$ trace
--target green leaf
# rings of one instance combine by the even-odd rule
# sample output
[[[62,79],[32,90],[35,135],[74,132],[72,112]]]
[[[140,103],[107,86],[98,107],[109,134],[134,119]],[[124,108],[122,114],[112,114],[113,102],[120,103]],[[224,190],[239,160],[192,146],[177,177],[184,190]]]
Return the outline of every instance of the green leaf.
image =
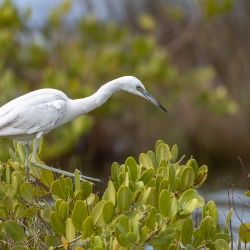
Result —
[[[59,208],[59,213],[60,217],[64,220],[62,221],[66,221],[66,220],[68,216],[69,209],[68,204],[64,201],[62,201]]]
[[[82,200],[77,200],[75,204],[72,213],[72,222],[77,231],[82,231],[82,227],[83,223],[87,217],[88,215],[88,213],[86,205]]]
[[[147,185],[151,180],[154,176],[154,169],[150,168],[148,169],[146,169],[142,174],[138,180],[139,181],[141,181],[145,184],[143,185]]]
[[[3,203],[4,207],[8,209],[9,210],[13,210],[17,204],[18,200],[17,196],[12,197],[6,196],[3,198]]]
[[[250,242],[250,224],[245,222],[246,223],[241,224],[238,230],[238,232],[240,239],[243,243],[247,243]]]
[[[118,191],[117,194],[117,200],[118,206],[122,211],[126,211],[130,209],[130,205],[132,201],[132,194],[130,190],[127,186],[121,186]]]
[[[12,220],[9,220],[5,222],[4,225],[6,231],[9,235],[14,241],[21,241],[25,239],[26,237],[26,235],[22,227],[16,222]]]
[[[19,219],[23,216],[24,208],[22,204],[20,203],[18,203],[15,207],[13,216],[14,216],[15,219]]]
[[[189,200],[196,199],[198,195],[196,190],[192,189],[188,189],[190,190],[186,190],[181,196],[178,201],[179,205],[180,203],[180,208],[183,209],[186,204]]]
[[[13,197],[14,196],[16,192],[14,187],[10,184],[7,184],[4,189],[4,192],[6,196]]]
[[[57,180],[53,182],[52,182],[50,190],[52,195],[55,196],[64,200],[66,200],[66,193],[65,191],[61,189],[61,187],[60,183],[61,179],[59,179]]]
[[[91,213],[91,216],[94,222],[94,225],[99,227],[103,227],[105,224],[103,220],[103,207],[106,202],[106,201],[103,200],[98,203],[97,204],[94,208]]]
[[[149,196],[151,192],[151,187],[149,187],[143,192],[141,192],[135,204],[134,203],[134,207],[139,208],[145,203]]]
[[[193,185],[195,177],[195,174],[193,168],[189,167],[185,167],[183,171],[182,172],[180,179],[181,179],[181,183],[184,188],[189,188]]]
[[[159,164],[162,160],[163,159],[165,159],[167,162],[169,159],[169,151],[170,153],[169,149],[170,150],[168,145],[166,144],[162,144],[164,143],[158,145],[160,146],[157,147],[156,154],[156,159]]]
[[[202,237],[206,240],[212,240],[214,237],[216,233],[216,228],[213,221],[212,217],[208,216],[202,220],[200,224],[200,230]]]
[[[225,240],[221,239],[217,239],[214,243],[215,250],[230,250],[230,248],[228,244]]]
[[[6,208],[2,205],[0,205],[0,218],[6,219],[8,216],[8,212]]]
[[[175,183],[176,185],[175,180],[176,178],[175,173],[175,169],[174,165],[171,164],[169,167],[169,180],[170,188],[171,186],[172,190],[175,190]]]
[[[75,233],[75,228],[72,222],[72,219],[71,218],[67,218],[66,223],[66,237],[67,241],[72,241],[75,237],[76,231]]]
[[[114,204],[110,201],[108,201],[104,203],[103,208],[103,220],[106,224],[110,223],[113,219],[115,215],[115,208]]]
[[[94,232],[94,222],[91,216],[88,216],[85,220],[83,224],[82,240],[83,239],[85,239],[91,236]]]
[[[178,154],[178,146],[176,145],[174,145],[171,150],[171,156],[172,154],[171,162],[173,163],[177,160]]]
[[[159,210],[161,214],[165,217],[169,216],[168,215],[168,211],[170,202],[170,192],[169,192],[166,190],[162,190],[159,196]]]
[[[143,216],[143,214],[141,210],[137,210],[137,209],[135,210],[130,210],[123,213],[126,217],[127,217],[132,221],[137,221],[141,220],[142,216]]]
[[[83,181],[85,182],[81,182],[80,186],[82,191],[82,199],[85,200],[89,197],[93,190],[93,185],[88,181]]]
[[[140,153],[139,159],[139,163],[144,167],[148,169],[149,168],[154,168],[153,165],[153,164],[150,158],[147,154],[143,153],[141,155]]]
[[[129,157],[126,159],[125,166],[128,167],[130,179],[135,183],[137,179],[137,164],[134,158],[133,157]]]
[[[199,168],[197,176],[195,179],[195,184],[197,188],[201,186],[203,184],[207,177],[208,173],[208,169],[206,165],[203,165],[203,166]]]
[[[250,191],[248,191],[244,194],[248,197],[250,197]]]
[[[148,151],[147,154],[149,157],[152,163],[153,167],[155,170],[155,172],[157,172],[158,166],[158,164],[156,160],[156,156],[154,152],[152,151]]]
[[[198,165],[195,159],[191,159],[187,162],[186,166],[188,166],[192,168],[193,168],[195,175],[196,177],[198,173]]]
[[[37,212],[38,208],[33,206],[30,207],[25,209],[23,213],[23,217],[27,218],[31,218],[31,217],[35,216],[35,215]]]
[[[175,230],[171,228],[166,228],[166,230],[162,231],[160,231],[159,235],[157,235],[146,242],[151,246],[155,246],[154,247],[165,245],[168,242],[174,239],[176,234]]]
[[[182,224],[181,235],[181,239],[183,246],[188,246],[186,245],[191,244],[191,240],[193,232],[193,224],[191,218],[186,218],[184,221],[183,226]]]
[[[53,247],[58,245],[59,241],[58,237],[57,237],[53,235],[47,235],[45,239],[45,243],[48,247],[53,246]]]
[[[151,188],[151,190],[146,202],[146,204],[149,204],[157,208],[158,208],[159,196],[159,194],[157,193],[155,188]]]
[[[231,207],[226,217],[226,223],[228,224],[230,222],[232,215],[232,209]]]
[[[157,140],[155,147],[155,152],[157,152],[157,150],[160,144],[164,144],[166,143],[162,140]]]
[[[114,162],[111,167],[111,175],[112,179],[114,182],[118,182],[118,176],[120,172],[120,165],[116,162]]]
[[[140,245],[144,245],[145,241],[146,241],[148,229],[147,226],[143,226],[141,230],[139,232],[139,239],[137,243]]]
[[[66,225],[64,221],[60,216],[59,214],[53,211],[52,213],[51,211],[50,218],[51,224],[53,229],[58,235],[63,236],[66,231]]]
[[[20,188],[20,193],[23,199],[28,202],[31,203],[33,200],[33,188],[30,183],[26,181],[26,182],[23,183]]]
[[[223,239],[224,240],[229,244],[231,240],[231,236],[229,234],[223,233],[216,233],[213,239],[213,241],[217,240],[218,239]]]
[[[114,206],[115,204],[116,206],[116,191],[114,185],[112,181],[109,181],[108,183],[108,187],[106,191],[107,191],[107,200],[112,202]]]
[[[17,146],[17,150],[20,158],[23,164],[24,162],[25,164],[26,153],[26,149],[25,145],[18,143]]]
[[[133,246],[136,242],[137,239],[136,234],[132,233],[133,232],[128,232],[126,235],[126,239],[130,244],[130,246]]]
[[[10,147],[9,149],[9,153],[11,158],[13,162],[17,162],[16,156],[14,152]]]
[[[78,170],[76,169],[75,168],[74,175],[74,179],[75,189],[75,193],[77,193],[80,189],[80,175]]]

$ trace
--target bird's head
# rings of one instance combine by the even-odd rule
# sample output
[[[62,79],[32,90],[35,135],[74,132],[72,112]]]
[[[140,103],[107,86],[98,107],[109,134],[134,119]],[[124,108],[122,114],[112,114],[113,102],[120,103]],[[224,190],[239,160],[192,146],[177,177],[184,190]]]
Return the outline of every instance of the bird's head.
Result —
[[[126,77],[121,77],[122,79],[121,78],[123,85],[122,83],[122,88],[123,90],[142,97],[146,99],[161,109],[167,113],[169,113],[168,112],[155,98],[147,92],[144,86],[140,80],[135,77],[131,76],[124,76]]]

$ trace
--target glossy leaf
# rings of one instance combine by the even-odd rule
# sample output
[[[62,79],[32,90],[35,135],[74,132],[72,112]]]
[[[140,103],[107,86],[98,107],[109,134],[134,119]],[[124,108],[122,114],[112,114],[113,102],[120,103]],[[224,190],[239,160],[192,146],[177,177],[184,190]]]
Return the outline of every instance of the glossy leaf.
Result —
[[[62,236],[66,231],[66,224],[62,218],[61,218],[59,214],[55,212],[51,212],[50,217],[51,224],[53,229],[58,235]]]
[[[216,228],[213,221],[212,217],[208,216],[202,220],[200,224],[200,228],[201,234],[205,240],[212,240],[214,237],[216,233]]]
[[[93,185],[88,181],[83,181],[85,182],[81,182],[80,187],[82,191],[82,199],[85,200],[89,197],[93,190]]]
[[[76,233],[75,228],[74,226],[71,218],[67,218],[66,223],[66,237],[67,241],[72,241],[75,237]]]
[[[24,208],[22,204],[20,203],[19,203],[15,206],[14,210],[14,214],[13,215],[15,219],[19,219],[23,216]]]
[[[53,247],[57,245],[58,245],[59,241],[58,237],[57,237],[53,235],[47,235],[45,239],[45,243],[48,247],[53,246]]]
[[[153,164],[150,158],[147,154],[143,153],[141,155],[140,153],[139,159],[139,163],[144,167],[148,169],[149,168],[154,168]]]
[[[189,167],[186,167],[182,172],[181,176],[180,180],[181,179],[182,186],[185,188],[190,188],[193,184],[194,183],[195,175],[193,168]]]
[[[120,187],[120,188],[117,193],[117,202],[119,207],[122,211],[126,211],[129,210],[132,200],[132,194],[130,190],[127,186],[124,186]]]
[[[118,176],[120,172],[119,169],[120,169],[120,165],[116,162],[114,162],[111,167],[111,176],[113,181],[118,182]]]
[[[160,163],[162,159],[169,160],[169,148],[167,144],[162,144],[164,143],[160,144],[159,145],[157,148],[156,155],[156,159],[158,163]]]
[[[155,153],[152,151],[148,151],[147,154],[149,157],[152,163],[153,167],[155,169],[155,173],[157,171],[158,167],[158,163],[157,162]]]
[[[177,159],[178,155],[178,146],[176,144],[172,147],[171,152],[172,157],[171,160],[173,164]]]
[[[166,190],[162,190],[159,196],[159,210],[161,214],[165,217],[169,216],[168,215],[169,206],[170,202],[170,192],[169,192]]]
[[[83,224],[82,240],[83,239],[85,239],[91,236],[94,232],[94,222],[91,216],[88,216],[85,220]]]
[[[215,250],[230,250],[230,248],[228,244],[225,240],[221,239],[216,239],[218,240],[215,240],[214,244]]]
[[[238,230],[238,233],[241,241],[245,243],[246,243],[250,242],[250,224],[245,222],[246,223],[241,224]]]
[[[4,225],[6,231],[13,240],[17,241],[21,241],[25,239],[26,237],[26,235],[23,229],[17,222],[12,220],[9,220],[5,222]]]
[[[192,218],[186,218],[183,223],[181,231],[181,239],[183,246],[188,246],[186,245],[191,244],[191,240],[193,232],[193,223],[191,219]]]
[[[137,164],[134,158],[133,157],[129,157],[126,159],[125,166],[128,167],[130,178],[133,182],[136,182],[137,178]]]
[[[108,201],[104,203],[103,208],[103,220],[106,224],[110,223],[113,219],[115,215],[115,208],[114,204],[110,201]]]
[[[104,226],[105,222],[104,224],[103,216],[102,212],[104,204],[107,202],[103,200],[99,202],[94,208],[91,213],[91,216],[93,220],[95,226],[101,227]]]
[[[72,222],[77,231],[82,231],[82,227],[83,223],[87,217],[88,215],[88,213],[86,205],[82,200],[77,200],[75,204],[72,213]]]
[[[33,201],[33,189],[32,185],[28,182],[27,181],[25,182],[21,185],[20,192],[21,195],[23,199],[30,203]]]
[[[151,180],[154,176],[154,169],[150,168],[146,170],[145,170],[139,178],[138,181],[141,181],[145,184],[143,185],[147,185]]]

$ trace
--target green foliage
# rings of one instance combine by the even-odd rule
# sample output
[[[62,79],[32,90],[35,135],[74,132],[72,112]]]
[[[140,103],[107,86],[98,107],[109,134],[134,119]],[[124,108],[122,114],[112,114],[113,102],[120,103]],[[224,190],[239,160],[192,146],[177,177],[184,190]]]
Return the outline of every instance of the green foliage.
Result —
[[[111,168],[111,178],[104,193],[102,198],[93,193],[93,185],[87,181],[80,182],[79,172],[75,170],[75,176],[73,182],[69,177],[62,176],[48,184],[42,182],[48,172],[44,172],[41,179],[37,179],[36,185],[25,181],[25,175],[21,146],[15,143],[15,151],[10,150],[11,159],[5,163],[1,163],[0,200],[0,248],[7,249],[17,249],[21,243],[24,249],[32,248],[51,249],[59,245],[63,249],[68,249],[68,245],[73,249],[118,249],[123,248],[144,249],[146,243],[157,249],[179,249],[184,246],[188,249],[198,249],[205,246],[210,249],[229,249],[230,236],[227,231],[227,225],[231,217],[231,209],[226,217],[224,234],[218,224],[218,211],[214,202],[210,201],[206,204],[201,196],[197,192],[196,188],[203,183],[207,174],[207,166],[198,167],[196,160],[192,159],[183,164],[178,160],[178,148],[176,144],[171,148],[162,141],[157,141],[156,146],[156,152],[150,151],[139,156],[139,165],[134,158],[129,157],[124,164],[114,163]],[[199,208],[203,209],[200,223],[192,220],[192,215]],[[242,226],[239,230],[241,237],[248,237]],[[52,198],[47,201],[44,196],[50,194]],[[52,180],[49,173],[48,178]],[[198,177],[202,174],[203,178]]]
[[[0,96],[0,106],[20,95],[35,89],[48,87],[62,90],[71,98],[78,98],[90,95],[106,82],[123,75],[134,75],[143,81],[149,91],[159,88],[159,98],[167,101],[167,105],[173,115],[181,100],[181,106],[185,106],[189,110],[187,105],[204,106],[212,112],[220,114],[234,114],[237,110],[237,104],[229,98],[226,87],[221,86],[215,87],[213,83],[214,71],[211,67],[198,67],[188,71],[180,72],[173,62],[165,46],[161,46],[157,43],[156,36],[151,32],[144,32],[140,34],[135,34],[134,30],[111,22],[99,22],[92,16],[82,18],[75,26],[68,29],[64,22],[65,15],[70,8],[69,1],[64,2],[52,12],[44,27],[36,31],[36,36],[26,24],[28,12],[22,16],[10,1],[6,0],[1,3],[0,30],[0,92],[5,94]],[[132,107],[139,118],[140,124],[150,123],[151,128],[161,123],[158,119],[154,119],[145,121],[145,115],[140,112],[143,105],[135,105],[136,99],[132,101],[124,95],[117,94],[96,111],[90,114],[80,117],[66,126],[58,128],[55,132],[46,135],[44,143],[43,152],[47,159],[70,151],[78,138],[91,129],[96,119],[95,115],[115,114],[124,107]],[[153,17],[144,14],[139,18],[139,24],[145,30],[149,31],[153,29],[156,22]],[[151,111],[156,109],[149,106],[148,112],[153,118],[156,114]],[[0,138],[2,147],[9,142]],[[7,156],[4,150],[0,150],[0,157]],[[201,120],[205,123],[206,116],[202,116]],[[122,117],[126,110],[120,112]],[[164,119],[162,115],[159,119]]]

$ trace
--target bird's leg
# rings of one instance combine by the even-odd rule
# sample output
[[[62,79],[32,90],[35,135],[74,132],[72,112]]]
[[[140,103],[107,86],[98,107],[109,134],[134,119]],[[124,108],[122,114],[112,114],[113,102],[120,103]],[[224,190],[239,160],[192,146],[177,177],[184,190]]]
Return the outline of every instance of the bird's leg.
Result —
[[[64,175],[71,177],[74,177],[74,173],[70,173],[70,172],[59,169],[54,168],[46,165],[41,164],[36,161],[36,153],[38,148],[39,138],[37,138],[35,142],[35,146],[33,151],[31,160],[31,164],[37,167],[48,170]],[[81,180],[87,179],[86,180],[101,182],[101,180],[100,179],[96,179],[91,177],[89,177],[82,175],[79,171]]]
[[[26,146],[26,153],[25,166],[26,178],[28,182],[29,180],[29,172],[30,168],[28,158],[29,158],[30,150],[30,143],[27,143]]]

